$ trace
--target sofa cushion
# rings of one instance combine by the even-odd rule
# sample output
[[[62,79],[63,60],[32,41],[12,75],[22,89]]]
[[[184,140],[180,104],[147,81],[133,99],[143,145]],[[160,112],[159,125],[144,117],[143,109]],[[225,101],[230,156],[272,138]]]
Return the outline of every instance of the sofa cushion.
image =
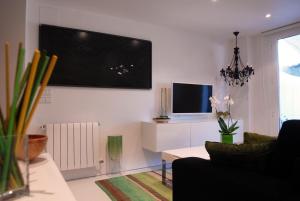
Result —
[[[211,142],[207,141],[205,144],[206,149],[210,156],[211,161],[213,164],[229,166],[234,166],[244,168],[246,169],[260,172],[265,170],[267,163],[267,159],[272,151],[275,143],[274,141],[265,142],[261,143],[245,144],[227,144],[216,142]]]
[[[277,137],[269,136],[256,133],[250,132],[244,132],[244,143],[247,144],[260,143],[274,141],[278,138]]]

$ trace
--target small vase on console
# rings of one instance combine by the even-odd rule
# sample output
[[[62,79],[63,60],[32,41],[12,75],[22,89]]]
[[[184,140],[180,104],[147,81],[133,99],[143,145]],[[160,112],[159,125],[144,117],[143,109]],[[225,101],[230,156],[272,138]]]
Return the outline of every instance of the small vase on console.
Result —
[[[170,119],[167,114],[167,107],[168,103],[167,105],[168,100],[167,95],[167,88],[161,88],[161,92],[160,107],[160,116],[156,118],[153,118],[153,120],[159,123],[165,123],[169,121]]]

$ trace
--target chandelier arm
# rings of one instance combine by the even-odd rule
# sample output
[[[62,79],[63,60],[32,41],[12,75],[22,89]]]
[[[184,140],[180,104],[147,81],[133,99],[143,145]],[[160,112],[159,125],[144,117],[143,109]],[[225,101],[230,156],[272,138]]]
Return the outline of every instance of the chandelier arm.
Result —
[[[233,56],[231,61],[230,65],[229,65],[231,69],[232,69],[235,57],[236,56]]]
[[[238,57],[241,65],[243,69],[244,67],[245,69],[245,66],[242,61],[240,55]]]

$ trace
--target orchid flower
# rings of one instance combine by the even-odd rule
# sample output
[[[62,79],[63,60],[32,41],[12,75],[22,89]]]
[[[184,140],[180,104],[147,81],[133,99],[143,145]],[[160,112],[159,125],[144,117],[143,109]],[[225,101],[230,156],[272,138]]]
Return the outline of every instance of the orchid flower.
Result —
[[[217,105],[221,103],[220,102],[215,96],[210,97],[209,99],[211,103],[212,109],[213,107],[216,111],[216,115],[221,129],[220,131],[222,135],[235,134],[234,131],[235,131],[240,127],[236,126],[237,122],[232,122],[230,111],[230,106],[234,104],[234,102],[230,95],[228,95],[223,98],[224,100],[223,104],[224,104],[227,110],[228,111],[218,111],[217,109]],[[227,123],[222,119],[227,117],[228,119]]]
[[[211,103],[211,107],[215,109],[217,112],[217,105],[221,104],[220,103],[220,101],[214,96],[210,97],[209,99]]]
[[[220,101],[215,97],[217,96],[211,96],[209,99],[211,103],[211,107],[216,110],[217,115],[221,115],[220,114],[225,116],[230,115],[230,106],[234,104],[234,102],[230,95],[228,95],[223,98],[224,100],[225,101],[221,104],[223,104],[227,107],[227,111],[218,111],[218,106],[220,103]]]
[[[233,98],[232,100],[231,96],[225,96],[224,98],[225,104],[233,105],[234,103]]]

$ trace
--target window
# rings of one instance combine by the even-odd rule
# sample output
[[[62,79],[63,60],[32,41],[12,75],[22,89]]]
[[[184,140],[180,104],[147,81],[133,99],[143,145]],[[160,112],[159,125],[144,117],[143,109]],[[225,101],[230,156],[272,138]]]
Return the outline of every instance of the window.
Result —
[[[278,40],[278,50],[279,72],[279,85],[280,107],[280,121],[281,123],[286,120],[291,119],[300,119],[300,35],[294,36]]]

